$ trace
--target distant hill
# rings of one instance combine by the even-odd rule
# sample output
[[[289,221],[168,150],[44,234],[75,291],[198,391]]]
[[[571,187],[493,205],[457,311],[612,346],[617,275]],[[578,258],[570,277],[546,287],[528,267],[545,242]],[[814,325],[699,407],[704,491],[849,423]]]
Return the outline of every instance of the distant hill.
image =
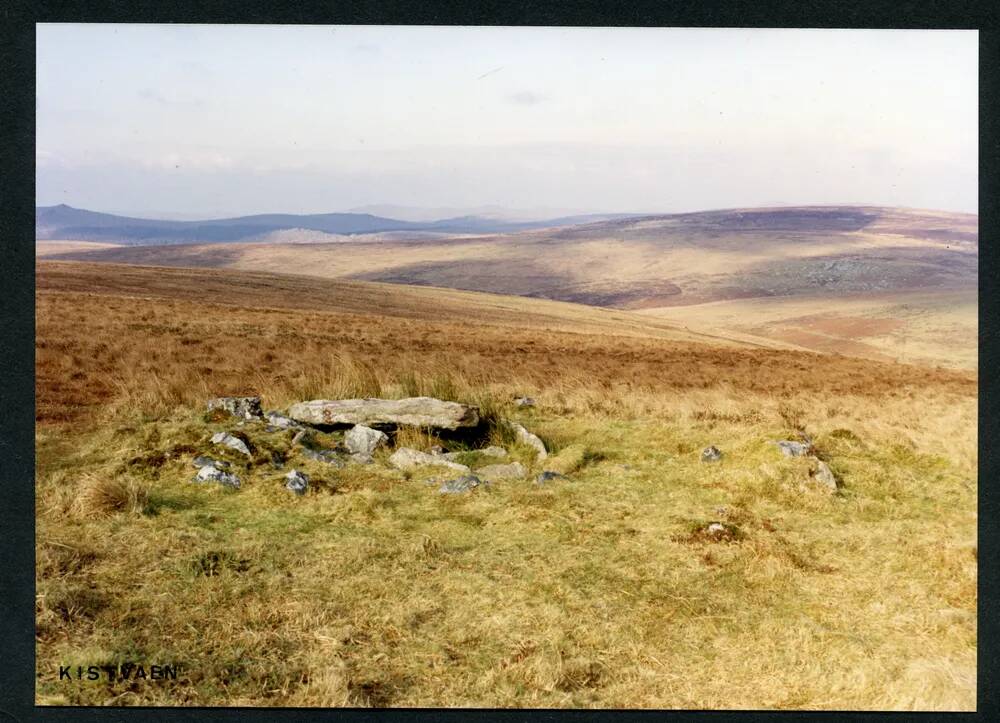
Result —
[[[430,232],[454,234],[504,233],[545,227],[570,225],[590,220],[603,220],[618,215],[576,216],[540,221],[510,221],[499,218],[468,216],[419,222],[406,221],[363,213],[293,214],[266,214],[197,221],[177,221],[126,217],[58,205],[36,208],[36,239],[110,242],[125,245],[153,245],[204,242],[235,242],[264,240],[269,234],[295,229],[333,235],[373,234],[391,232]]]

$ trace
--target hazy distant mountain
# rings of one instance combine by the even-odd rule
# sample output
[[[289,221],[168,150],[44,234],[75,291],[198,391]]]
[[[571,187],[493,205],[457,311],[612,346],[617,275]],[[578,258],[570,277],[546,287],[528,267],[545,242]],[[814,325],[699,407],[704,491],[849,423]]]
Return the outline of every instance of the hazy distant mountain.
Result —
[[[296,229],[334,235],[348,235],[411,231],[462,234],[503,233],[552,226],[564,226],[583,222],[619,218],[624,215],[606,215],[573,216],[531,221],[511,221],[473,215],[419,222],[395,219],[366,213],[290,214],[265,214],[230,218],[194,221],[133,218],[78,209],[65,205],[36,208],[36,240],[58,239],[111,242],[128,245],[140,245],[209,242],[232,242],[260,240],[276,232]]]
[[[585,215],[584,210],[568,208],[546,208],[512,209],[497,205],[488,205],[473,207],[439,207],[433,208],[383,204],[375,204],[346,209],[350,213],[363,213],[415,222],[428,222],[465,217],[470,217],[518,223],[539,221]]]

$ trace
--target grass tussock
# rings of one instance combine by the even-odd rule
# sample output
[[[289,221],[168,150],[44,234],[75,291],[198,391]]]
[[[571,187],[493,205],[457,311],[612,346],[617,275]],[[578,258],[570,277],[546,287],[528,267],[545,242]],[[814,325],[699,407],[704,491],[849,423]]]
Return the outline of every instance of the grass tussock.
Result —
[[[147,510],[149,503],[148,491],[145,485],[135,479],[115,477],[100,473],[88,473],[81,479],[73,508],[74,512],[82,517],[101,516],[117,513],[141,514]]]

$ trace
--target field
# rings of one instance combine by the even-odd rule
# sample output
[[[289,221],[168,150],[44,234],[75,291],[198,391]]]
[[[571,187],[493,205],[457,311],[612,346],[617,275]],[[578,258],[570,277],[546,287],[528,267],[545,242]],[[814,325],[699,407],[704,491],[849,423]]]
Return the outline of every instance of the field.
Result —
[[[937,365],[973,370],[978,367],[978,295],[975,289],[843,295],[834,302],[827,296],[770,297],[643,310],[642,313],[699,330],[746,340],[781,342],[820,352],[845,354],[875,359]]]
[[[37,700],[40,704],[729,708],[975,710],[977,638],[977,380],[974,372],[788,349],[778,342],[623,310],[454,290],[222,269],[171,269],[39,260],[37,268]],[[451,496],[382,464],[331,470],[309,459],[289,459],[319,481],[304,498],[283,489],[283,471],[256,462],[239,491],[192,484],[191,457],[206,450],[208,436],[233,424],[205,414],[205,400],[217,395],[259,393],[270,410],[312,398],[434,396],[477,404],[493,419],[517,419],[543,439],[569,480],[539,487],[530,476]],[[178,680],[58,681],[58,666],[137,663],[180,665]],[[783,457],[771,442],[807,434],[842,485],[835,495],[808,484],[807,461]],[[288,435],[249,429],[264,448],[291,453]],[[399,434],[396,445],[464,444],[425,433]],[[536,472],[540,469],[524,448],[494,430],[494,439]],[[718,464],[699,461],[708,444],[724,451]],[[712,521],[726,526],[721,539],[704,534]],[[534,396],[535,408],[517,408],[513,397]]]

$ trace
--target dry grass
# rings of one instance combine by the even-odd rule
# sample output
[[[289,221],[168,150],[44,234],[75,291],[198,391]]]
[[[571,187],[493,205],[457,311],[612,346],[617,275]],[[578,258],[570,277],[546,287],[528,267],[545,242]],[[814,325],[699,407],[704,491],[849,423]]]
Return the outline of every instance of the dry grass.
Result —
[[[692,306],[643,310],[642,314],[737,338],[785,343],[821,352],[846,354],[879,360],[890,360],[974,370],[978,368],[978,292],[974,286],[965,289],[871,294],[839,297],[834,305],[828,297],[778,297],[718,302]]]
[[[135,705],[434,706],[972,710],[976,694],[976,382],[971,375],[799,353],[703,345],[657,337],[572,331],[564,317],[547,328],[447,319],[420,318],[199,303],[191,299],[58,291],[50,279],[38,298],[38,700],[43,703]],[[527,480],[498,483],[464,496],[441,496],[418,475],[405,476],[378,465],[332,470],[291,450],[290,434],[243,427],[260,448],[250,464],[231,455],[245,483],[238,492],[192,483],[191,456],[204,452],[211,432],[232,427],[203,413],[206,395],[260,392],[268,409],[313,396],[430,394],[482,404],[490,418],[514,418],[541,436],[571,480],[541,487]],[[58,664],[181,663],[179,680],[66,685],[55,680]],[[771,442],[804,430],[844,486],[835,496],[804,486],[809,462],[783,457]],[[82,479],[97,487],[131,478],[149,492],[141,514],[123,514],[93,491],[99,515],[74,514]],[[292,497],[264,458],[276,450],[315,480],[306,497]],[[428,448],[442,440],[419,430],[396,435],[395,444]],[[733,531],[720,541],[694,533],[715,520]],[[702,464],[698,452],[710,443],[724,450],[721,463]],[[533,410],[513,407],[514,395],[536,397]],[[116,486],[105,498],[131,505],[129,494]],[[531,459],[502,439],[518,460]],[[236,296],[244,276],[229,279]]]
[[[78,489],[73,508],[74,512],[83,517],[101,516],[119,512],[142,514],[148,503],[148,493],[145,487],[135,480],[112,477],[99,473],[87,473],[78,481]]]

